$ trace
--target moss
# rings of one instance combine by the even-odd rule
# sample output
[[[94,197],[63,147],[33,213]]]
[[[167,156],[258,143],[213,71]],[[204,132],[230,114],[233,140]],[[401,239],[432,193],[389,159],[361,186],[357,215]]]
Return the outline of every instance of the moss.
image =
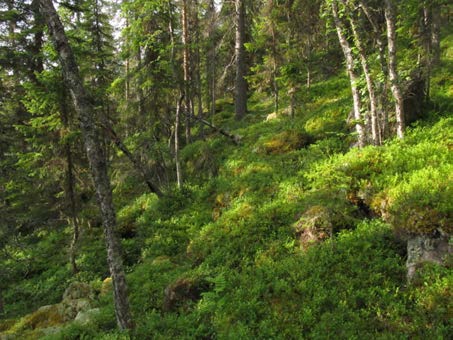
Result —
[[[8,319],[4,320],[0,320],[0,332],[8,331],[11,328],[17,323],[17,320],[15,319]]]
[[[273,155],[288,153],[288,152],[300,149],[310,144],[311,140],[310,136],[305,133],[295,130],[287,130],[273,136],[263,144],[264,151],[266,154]]]
[[[31,330],[44,328],[51,327],[63,324],[65,320],[64,319],[60,303],[55,305],[44,306],[40,308],[36,311],[30,314],[25,316],[17,323],[10,329],[8,333],[13,334],[22,332],[26,330]]]

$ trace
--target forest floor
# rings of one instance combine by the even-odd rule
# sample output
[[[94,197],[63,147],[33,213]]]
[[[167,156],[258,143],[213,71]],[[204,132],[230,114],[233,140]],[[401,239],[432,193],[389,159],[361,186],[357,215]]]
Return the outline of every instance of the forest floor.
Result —
[[[83,228],[78,253],[79,274],[72,276],[62,247],[70,242],[71,229],[41,230],[36,236],[35,247],[22,256],[36,258],[35,274],[18,282],[3,294],[9,318],[0,322],[0,338],[99,339],[137,338],[218,339],[381,338],[448,338],[452,332],[452,297],[453,275],[450,266],[425,265],[411,285],[406,282],[406,245],[404,235],[408,232],[430,232],[435,225],[450,228],[452,208],[453,140],[453,85],[450,78],[452,67],[447,61],[433,77],[432,102],[424,117],[409,127],[404,140],[390,140],[380,147],[350,148],[355,139],[345,121],[351,105],[348,81],[343,77],[333,77],[313,84],[308,93],[299,93],[297,111],[294,120],[282,111],[275,119],[266,119],[273,110],[273,101],[267,95],[256,93],[249,99],[249,114],[240,122],[234,121],[232,101],[218,101],[219,111],[213,118],[214,123],[241,137],[240,146],[204,128],[204,136],[181,150],[184,181],[183,189],[170,188],[163,199],[142,191],[140,179],[113,174],[114,195],[127,270],[130,300],[137,328],[130,335],[116,331],[112,299],[102,281],[108,277],[101,227]],[[59,303],[67,286],[74,281],[89,282],[95,294],[90,303],[97,311],[87,323],[56,320],[40,328],[35,310],[42,305]],[[194,136],[203,134],[199,129],[194,129]]]

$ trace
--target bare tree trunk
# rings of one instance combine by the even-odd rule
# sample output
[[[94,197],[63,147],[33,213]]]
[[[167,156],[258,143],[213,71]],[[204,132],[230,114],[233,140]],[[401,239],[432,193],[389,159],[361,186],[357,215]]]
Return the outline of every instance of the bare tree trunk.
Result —
[[[64,78],[73,100],[74,106],[79,116],[81,129],[95,187],[103,221],[107,252],[107,258],[112,278],[116,318],[119,328],[128,329],[133,327],[133,322],[131,317],[127,295],[127,287],[121,254],[121,246],[114,232],[116,225],[116,218],[112,200],[112,194],[107,169],[107,161],[98,136],[98,132],[95,125],[95,110],[91,99],[83,84],[74,55],[66,37],[63,26],[53,5],[51,0],[40,0],[40,9],[46,21],[49,31],[60,61]]]
[[[186,143],[189,144],[191,137],[191,125],[190,118],[193,112],[191,88],[190,57],[190,50],[189,31],[188,22],[189,10],[187,0],[182,0],[182,9],[181,13],[182,29],[183,56],[184,89],[185,107],[186,112],[190,112],[190,115],[186,116],[185,123],[185,131]]]
[[[194,58],[195,70],[194,75],[196,96],[197,100],[197,114],[201,119],[203,115],[202,89],[201,82],[201,66],[200,43],[201,45],[200,36],[200,29],[198,13],[199,13],[199,5],[198,0],[194,0],[194,12],[193,14],[195,38]],[[201,128],[201,133],[203,136],[203,131]]]
[[[440,38],[441,16],[441,5],[435,5],[432,7],[431,28],[431,37],[432,59],[432,64],[435,65],[439,64],[440,60]]]
[[[245,58],[245,50],[244,46],[245,38],[245,7],[244,0],[235,0],[236,20],[235,54],[236,56],[236,68],[235,91],[235,118],[238,120],[242,119],[245,115],[247,111],[247,84],[245,78],[246,69]]]
[[[362,38],[359,33],[357,26],[357,22],[354,14],[350,14],[350,25],[353,33],[354,41],[358,51],[360,58],[363,71],[365,76],[369,98],[370,104],[370,113],[371,127],[372,141],[374,145],[379,145],[380,141],[378,127],[377,106],[377,102],[375,89],[374,84],[372,77],[371,70],[362,41]]]
[[[69,141],[65,141],[66,170],[66,186],[65,190],[66,198],[69,203],[69,219],[73,229],[73,235],[70,246],[69,253],[69,260],[73,274],[75,274],[79,271],[76,263],[77,245],[80,231],[77,216],[77,212],[75,194],[75,190],[74,169],[71,148]],[[69,129],[69,116],[66,108],[67,100],[67,93],[64,91],[60,102],[61,118],[62,123],[66,130]]]
[[[214,0],[210,0],[208,10],[208,46],[206,68],[206,76],[208,88],[209,98],[209,114],[211,118],[214,116],[216,107],[216,55],[214,38],[214,34],[216,18],[216,13],[215,4]]]
[[[384,43],[381,37],[382,33],[380,29],[376,19],[371,10],[368,6],[365,1],[361,0],[360,2],[360,6],[365,14],[370,23],[373,30],[375,40],[378,47],[379,53],[379,59],[381,67],[381,71],[383,76],[382,85],[379,89],[380,96],[378,98],[380,106],[379,129],[380,141],[381,145],[383,141],[388,135],[388,108],[387,110],[388,102],[388,69],[386,53],[386,48]]]
[[[352,94],[353,100],[353,108],[354,118],[356,122],[355,126],[358,137],[358,145],[360,148],[365,146],[365,132],[363,126],[361,114],[361,103],[359,91],[357,85],[359,78],[355,71],[354,66],[354,60],[351,48],[347,39],[344,33],[344,28],[342,23],[339,18],[337,2],[334,0],[332,3],[332,12],[339,40],[341,46],[346,60],[346,64],[348,73],[350,80]]]
[[[148,172],[142,163],[138,158],[134,156],[122,141],[117,134],[111,125],[107,123],[106,119],[103,119],[103,123],[102,125],[109,138],[111,139],[118,148],[118,149],[122,151],[130,161],[134,167],[136,171],[140,174],[151,192],[156,194],[159,197],[163,197],[163,193],[161,191],[158,186],[157,186],[151,181],[150,176]]]
[[[184,96],[182,95],[181,94],[180,98],[177,103],[175,119],[174,137],[175,159],[176,168],[177,184],[178,188],[182,188],[182,175],[180,163],[179,150],[180,149],[179,142],[179,133],[180,115],[181,107]]]
[[[396,129],[398,138],[403,138],[405,125],[404,120],[403,101],[403,97],[399,82],[399,78],[397,70],[397,60],[396,37],[396,17],[394,4],[392,0],[385,0],[385,16],[387,28],[388,52],[388,65],[391,88],[395,103]]]

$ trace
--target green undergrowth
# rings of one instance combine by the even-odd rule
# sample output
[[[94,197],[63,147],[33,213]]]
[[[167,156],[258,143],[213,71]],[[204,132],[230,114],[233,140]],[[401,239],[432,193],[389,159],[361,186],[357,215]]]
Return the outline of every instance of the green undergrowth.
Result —
[[[425,266],[413,285],[406,285],[405,244],[396,234],[405,233],[429,233],[438,228],[451,233],[452,219],[452,119],[444,109],[450,105],[434,106],[427,117],[409,128],[404,141],[390,140],[384,146],[349,149],[352,139],[345,123],[350,105],[346,78],[337,77],[313,86],[307,103],[298,109],[294,120],[284,114],[266,122],[266,117],[272,110],[272,102],[258,96],[252,99],[247,118],[242,122],[235,122],[229,100],[218,104],[223,108],[212,120],[242,138],[238,147],[222,136],[210,135],[185,147],[181,152],[184,180],[183,189],[169,188],[164,198],[134,191],[134,185],[140,185],[137,179],[126,179],[115,188],[115,199],[118,205],[118,230],[122,238],[132,310],[137,328],[129,334],[116,332],[112,297],[99,297],[101,312],[89,325],[71,324],[47,339],[119,339],[131,337],[139,339],[276,339],[327,338],[360,339],[365,337],[388,339],[412,338],[441,339],[452,333],[451,314],[453,277],[450,269],[434,265]],[[75,279],[54,269],[54,279],[87,281],[98,287],[107,274],[100,227],[85,230],[78,257],[81,271]],[[326,228],[323,242],[304,243],[302,239],[307,228]],[[43,271],[37,279],[50,290]],[[52,261],[50,268],[57,267],[57,261]],[[436,81],[442,83],[441,75]]]

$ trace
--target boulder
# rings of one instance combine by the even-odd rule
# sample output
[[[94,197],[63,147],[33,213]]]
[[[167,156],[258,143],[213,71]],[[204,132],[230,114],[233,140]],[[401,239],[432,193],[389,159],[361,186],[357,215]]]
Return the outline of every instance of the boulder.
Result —
[[[180,278],[165,288],[164,295],[164,299],[163,310],[168,312],[169,311],[177,311],[178,309],[187,307],[188,303],[198,301],[201,297],[201,293],[209,289],[209,283],[206,281],[201,279],[187,278]]]
[[[440,232],[438,232],[431,235],[415,235],[408,238],[407,245],[407,260],[406,264],[407,270],[407,278],[410,283],[413,280],[416,274],[417,269],[425,263],[434,263],[444,265],[448,257],[452,252],[452,247],[449,242],[450,236]]]
[[[89,284],[80,282],[74,282],[69,285],[69,286],[65,291],[63,295],[63,301],[68,300],[74,300],[83,298],[93,300],[95,296],[95,294],[94,290]]]
[[[81,298],[79,299],[68,300],[64,300],[61,304],[62,314],[64,321],[68,321],[72,320],[76,317],[79,312],[83,312],[88,310],[92,308],[92,300],[85,298]]]
[[[84,325],[85,324],[87,324],[93,320],[93,317],[100,313],[100,309],[98,308],[94,308],[87,310],[78,312],[77,316],[76,316],[74,321]]]

